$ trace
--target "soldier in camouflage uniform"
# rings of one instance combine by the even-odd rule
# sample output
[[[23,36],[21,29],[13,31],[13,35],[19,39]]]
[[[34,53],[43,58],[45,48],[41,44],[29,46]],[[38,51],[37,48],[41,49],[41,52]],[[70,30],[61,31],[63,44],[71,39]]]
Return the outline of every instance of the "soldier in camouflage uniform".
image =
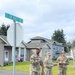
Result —
[[[36,53],[31,56],[30,59],[30,75],[40,75],[40,64],[42,67],[42,75],[44,75],[44,69],[43,71],[44,67],[43,69],[43,63],[40,56],[39,57],[40,49],[36,49]]]
[[[44,62],[44,69],[45,75],[52,75],[52,67],[54,66],[51,59],[50,58],[50,53],[48,52],[47,51],[46,56]]]
[[[61,56],[57,58],[56,63],[58,63],[59,67],[59,71],[58,75],[66,75],[67,67],[67,66],[69,63],[67,57],[65,56],[65,52],[63,50],[61,53]]]

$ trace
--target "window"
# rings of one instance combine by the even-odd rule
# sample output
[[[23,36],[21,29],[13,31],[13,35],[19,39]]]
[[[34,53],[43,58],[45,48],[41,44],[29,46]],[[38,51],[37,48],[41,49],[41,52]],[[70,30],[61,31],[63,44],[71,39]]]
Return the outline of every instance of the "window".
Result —
[[[8,61],[9,59],[9,52],[7,51],[5,51],[5,54],[4,61]]]
[[[31,43],[40,43],[42,41],[38,40],[32,40]]]
[[[42,42],[40,43],[45,43],[47,41],[43,40],[39,40]]]
[[[15,58],[19,57],[18,56],[18,51],[16,49],[15,54]]]
[[[8,52],[6,52],[6,58],[8,58]]]
[[[55,48],[52,49],[55,50]]]
[[[45,43],[46,41],[42,39],[38,39],[40,40],[32,40],[31,43]]]
[[[21,57],[24,57],[24,49],[21,49]]]

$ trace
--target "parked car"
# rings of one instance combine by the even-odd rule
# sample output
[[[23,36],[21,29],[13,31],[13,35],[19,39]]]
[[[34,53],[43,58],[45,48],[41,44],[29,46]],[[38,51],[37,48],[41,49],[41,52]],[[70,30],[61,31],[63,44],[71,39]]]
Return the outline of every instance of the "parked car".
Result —
[[[19,62],[23,62],[23,58],[18,58],[17,61]]]

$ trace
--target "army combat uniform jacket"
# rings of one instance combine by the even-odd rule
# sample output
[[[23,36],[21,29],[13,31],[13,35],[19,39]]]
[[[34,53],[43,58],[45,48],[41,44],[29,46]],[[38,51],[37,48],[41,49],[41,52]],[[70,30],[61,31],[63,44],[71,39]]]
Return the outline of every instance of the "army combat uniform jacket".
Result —
[[[58,63],[59,67],[59,71],[58,75],[66,75],[67,67],[68,63],[69,64],[68,60],[66,56],[64,57],[60,56],[59,58],[58,56],[56,63]],[[64,62],[65,62],[65,63],[64,64]]]
[[[37,61],[41,61],[41,57],[36,55],[37,54],[33,54],[30,58],[30,75],[40,75],[40,65],[41,65],[43,64]]]
[[[52,69],[53,65],[51,60],[49,59],[45,59],[44,62],[44,69],[45,75],[52,75]]]
[[[59,68],[67,68],[67,66],[69,63],[67,57],[64,57],[60,56],[59,58],[58,56],[56,63],[59,63]],[[65,63],[65,64],[62,63],[66,62]]]

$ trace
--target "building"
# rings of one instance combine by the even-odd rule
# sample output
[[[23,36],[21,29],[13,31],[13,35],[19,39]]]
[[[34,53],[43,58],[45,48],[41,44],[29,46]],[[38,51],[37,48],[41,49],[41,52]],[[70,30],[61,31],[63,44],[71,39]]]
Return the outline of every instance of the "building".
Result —
[[[9,43],[7,40],[7,37],[2,35],[0,35],[0,66],[2,66],[6,63],[4,62],[12,62],[13,60],[13,48]],[[19,60],[17,59],[23,59],[21,60],[26,61],[26,45],[23,40],[20,45],[17,47],[16,46],[15,57],[15,61]]]
[[[42,58],[43,60],[46,54],[46,52],[50,52],[51,54],[51,60],[53,58],[57,58],[60,54],[63,49],[64,51],[64,47],[62,43],[59,43],[56,41],[51,40],[43,37],[38,36],[31,38],[31,42],[30,40],[26,45],[27,45],[26,52],[27,50],[27,59],[29,62],[30,57],[34,52],[35,54],[35,50],[38,46],[41,50],[40,55]]]
[[[71,57],[75,59],[75,47],[72,47],[70,53]]]
[[[50,52],[51,54],[51,60],[53,58],[57,58],[60,54],[63,49],[64,51],[64,45],[63,47],[62,43],[59,43],[55,41],[42,37],[38,36],[31,38],[31,40],[27,43],[26,44],[23,40],[20,45],[16,47],[15,56],[15,61],[18,61],[18,59],[22,59],[24,61],[29,61],[30,60],[30,56],[34,53],[35,53],[35,49],[38,48],[40,48],[41,52],[40,53],[41,59],[42,57],[43,61],[46,54],[46,52]],[[0,58],[1,56],[0,61],[0,66],[2,66],[7,62],[12,62],[13,60],[13,48],[9,43],[7,40],[7,37],[2,35],[0,35]]]

